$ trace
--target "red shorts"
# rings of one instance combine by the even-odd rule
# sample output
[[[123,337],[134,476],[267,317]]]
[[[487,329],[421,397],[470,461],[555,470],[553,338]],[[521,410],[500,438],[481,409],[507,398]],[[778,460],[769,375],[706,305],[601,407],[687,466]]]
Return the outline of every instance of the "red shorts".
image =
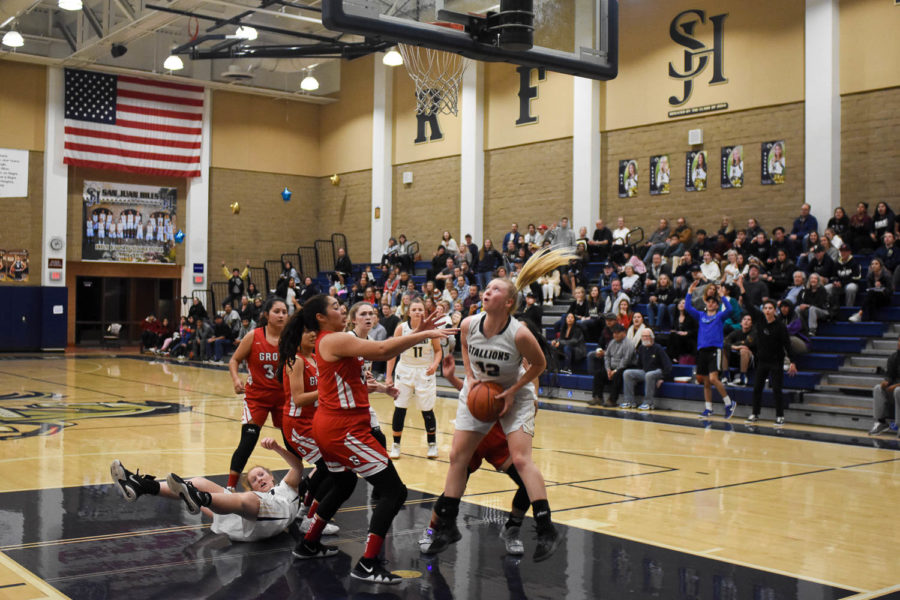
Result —
[[[502,429],[499,423],[495,423],[479,444],[474,453],[468,467],[470,473],[476,471],[484,460],[491,464],[495,469],[500,470],[503,465],[509,459],[510,455],[508,448],[507,438]]]
[[[263,399],[248,399],[245,395],[242,413],[242,424],[246,424],[252,422],[261,426],[265,424],[268,416],[271,412],[273,425],[278,429],[282,429],[282,421],[285,398],[283,396]]]
[[[390,461],[385,448],[371,433],[370,413],[368,407],[337,411],[323,410],[321,405],[313,419],[313,435],[324,458],[329,471],[338,473],[348,469],[363,477],[375,475],[388,467]]]
[[[305,460],[311,464],[315,464],[323,457],[312,435],[312,429],[308,421],[295,418],[288,415],[283,415],[282,430],[284,437],[294,450]]]

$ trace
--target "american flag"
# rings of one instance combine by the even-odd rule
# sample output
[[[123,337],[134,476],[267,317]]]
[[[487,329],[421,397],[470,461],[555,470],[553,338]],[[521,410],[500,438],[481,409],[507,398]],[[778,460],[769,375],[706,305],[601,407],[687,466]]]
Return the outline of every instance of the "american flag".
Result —
[[[174,177],[198,177],[200,172],[204,88],[198,86],[72,69],[65,69],[65,139],[64,164]]]

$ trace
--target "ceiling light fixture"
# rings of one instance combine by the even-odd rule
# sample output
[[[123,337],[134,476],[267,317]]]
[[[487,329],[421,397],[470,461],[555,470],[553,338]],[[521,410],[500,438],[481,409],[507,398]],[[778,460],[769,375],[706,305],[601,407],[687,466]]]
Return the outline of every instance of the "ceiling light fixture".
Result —
[[[394,67],[403,65],[403,59],[401,53],[395,48],[393,48],[384,55],[382,60],[383,64],[387,66]]]
[[[163,66],[165,70],[175,71],[183,69],[184,65],[182,59],[178,56],[173,54],[168,56],[165,60]]]
[[[82,0],[58,0],[58,7],[63,10],[72,11],[82,10],[83,6]]]
[[[319,89],[319,83],[312,73],[311,68],[306,70],[306,76],[301,80],[300,86],[301,90],[310,92]]]
[[[7,46],[12,48],[16,48],[20,47],[24,45],[24,39],[20,33],[13,29],[5,33],[2,38],[2,45]]]
[[[243,25],[237,28],[235,35],[240,38],[250,41],[256,40],[258,36],[258,33],[256,29],[252,27]]]

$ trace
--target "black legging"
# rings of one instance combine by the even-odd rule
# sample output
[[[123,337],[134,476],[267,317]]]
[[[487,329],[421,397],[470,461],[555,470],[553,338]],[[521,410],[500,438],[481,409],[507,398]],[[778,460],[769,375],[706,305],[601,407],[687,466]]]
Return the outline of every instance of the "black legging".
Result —
[[[613,402],[617,400],[620,391],[623,385],[624,368],[618,369],[614,371],[612,379],[610,380],[607,372],[602,360],[600,360],[601,364],[600,368],[594,373],[593,382],[593,397],[601,398],[606,385],[610,383],[611,387],[609,400]]]
[[[762,363],[757,365],[755,375],[755,379],[753,391],[753,405],[752,412],[755,416],[760,414],[763,388],[767,377],[769,378],[771,388],[773,392],[775,400],[777,417],[783,417],[784,413],[784,406],[782,389],[784,372],[782,363],[775,364]]]

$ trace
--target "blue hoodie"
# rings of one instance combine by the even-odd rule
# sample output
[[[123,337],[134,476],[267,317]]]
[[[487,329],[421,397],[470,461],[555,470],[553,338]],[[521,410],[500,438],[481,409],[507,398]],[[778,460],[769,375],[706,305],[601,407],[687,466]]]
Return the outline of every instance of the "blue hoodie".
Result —
[[[685,302],[685,311],[697,320],[699,324],[697,346],[698,350],[705,348],[722,348],[724,345],[724,323],[732,315],[730,310],[720,311],[710,317],[705,310],[702,312],[693,307],[689,302]]]

